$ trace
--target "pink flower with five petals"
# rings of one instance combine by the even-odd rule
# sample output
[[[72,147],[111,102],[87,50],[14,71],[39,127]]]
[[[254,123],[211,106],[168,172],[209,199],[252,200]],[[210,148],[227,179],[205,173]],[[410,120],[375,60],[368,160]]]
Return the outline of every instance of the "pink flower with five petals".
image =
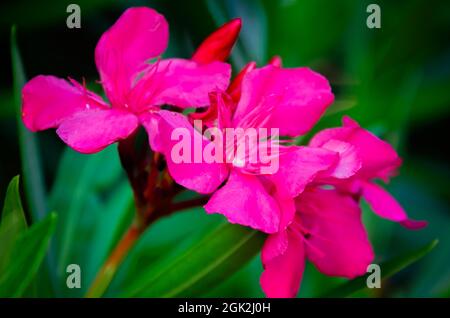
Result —
[[[428,224],[424,221],[416,221],[409,218],[404,210],[396,200],[385,190],[373,181],[378,179],[388,182],[391,176],[395,175],[402,161],[392,146],[366,130],[360,127],[358,123],[348,117],[343,117],[343,127],[326,129],[315,135],[310,141],[309,146],[314,147],[320,147],[331,150],[335,149],[343,142],[348,144],[355,148],[361,164],[360,168],[351,177],[339,180],[326,178],[321,180],[317,180],[318,183],[327,183],[332,185],[341,192],[349,194],[356,198],[363,197],[369,204],[374,212],[378,215],[389,220],[399,223],[409,229],[420,229]]]
[[[208,92],[217,89],[226,89],[230,75],[230,65],[218,61],[205,64],[190,60],[178,59],[166,59],[149,62],[163,53],[168,43],[168,26],[164,17],[152,9],[144,7],[137,7],[126,10],[112,27],[103,34],[95,48],[95,60],[104,90],[109,101],[110,106],[100,97],[72,79],[68,81],[52,76],[40,75],[30,80],[24,87],[22,93],[23,104],[22,115],[24,125],[33,131],[55,128],[61,139],[74,149],[83,153],[94,153],[119,140],[127,138],[140,124],[145,127],[149,135],[150,143],[156,149],[158,145],[157,119],[155,115],[159,110],[159,106],[167,104],[182,108],[208,105]]]
[[[366,199],[375,213],[384,218],[397,222],[410,229],[419,229],[426,226],[426,222],[409,219],[406,213],[391,195],[372,181],[377,178],[388,181],[402,161],[390,145],[362,128],[352,119],[345,117],[341,128],[325,129],[314,136],[309,143],[309,147],[317,147],[336,152],[339,157],[338,162],[328,170],[319,172],[300,195],[295,198],[295,206],[286,203],[282,212],[287,220],[287,227],[269,236],[263,247],[261,257],[264,269],[261,279],[261,286],[268,297],[295,297],[300,286],[306,260],[310,260],[320,272],[330,276],[339,276],[352,279],[365,273],[368,265],[373,261],[374,254],[361,220],[361,213],[359,202],[361,197]],[[324,186],[332,187],[325,190]]]

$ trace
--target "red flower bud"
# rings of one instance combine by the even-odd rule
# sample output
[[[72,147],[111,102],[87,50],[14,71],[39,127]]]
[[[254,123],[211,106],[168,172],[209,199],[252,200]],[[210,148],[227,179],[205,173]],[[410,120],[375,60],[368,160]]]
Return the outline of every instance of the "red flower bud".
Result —
[[[241,27],[242,22],[240,18],[236,18],[226,23],[219,28],[205,39],[200,45],[192,56],[192,60],[201,63],[209,63],[215,61],[225,61],[230,54],[231,50],[235,43],[239,34]]]

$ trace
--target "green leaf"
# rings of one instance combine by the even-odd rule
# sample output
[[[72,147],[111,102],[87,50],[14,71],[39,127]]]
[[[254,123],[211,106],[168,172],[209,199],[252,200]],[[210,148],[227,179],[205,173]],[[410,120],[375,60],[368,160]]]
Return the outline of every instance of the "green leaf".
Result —
[[[226,279],[215,288],[205,292],[205,294],[202,293],[202,297],[211,298],[261,298],[265,297],[264,293],[260,285],[260,276],[263,270],[260,255],[255,255],[247,264],[241,267],[237,272]]]
[[[223,217],[217,214],[213,215],[207,215],[201,207],[193,207],[173,214],[157,221],[143,233],[124,261],[119,267],[115,276],[105,295],[107,297],[115,297],[122,294],[123,290],[129,287],[136,279],[136,277],[143,277],[148,274],[148,269],[160,268],[171,261],[201,239],[204,234],[208,233],[223,222]],[[183,199],[181,201],[189,199],[197,195],[189,191],[183,191],[175,200]],[[195,226],[185,226],[188,224],[195,224]],[[125,228],[121,233],[125,233]]]
[[[5,200],[2,212],[2,226],[7,218],[13,217],[17,223],[18,231],[19,232],[23,230],[27,227],[26,221],[21,202],[19,190],[19,176],[15,176],[11,181],[8,186],[5,198]]]
[[[434,240],[418,249],[399,257],[381,264],[380,263],[381,273],[381,277],[384,279],[389,277],[399,272],[422,258],[430,252],[438,244],[438,240]],[[370,274],[365,275],[357,278],[341,285],[321,297],[346,297],[351,295],[359,291],[363,290],[367,288],[366,282],[368,277]]]
[[[6,270],[1,276],[0,281],[0,297],[20,297],[27,289],[37,273],[46,253],[51,236],[55,228],[57,217],[55,213],[50,213],[41,221],[33,225],[29,229],[18,236],[12,252],[11,257]]]
[[[11,30],[11,50],[13,77],[13,83],[14,99],[17,121],[21,158],[22,169],[23,175],[25,192],[28,204],[31,214],[33,220],[38,220],[42,219],[47,211],[44,180],[42,172],[38,141],[35,135],[26,129],[21,119],[21,91],[26,81],[25,74],[16,40],[16,29],[14,25]]]
[[[12,249],[13,249],[16,237],[21,233],[27,229],[27,225],[19,193],[19,176],[15,176],[11,181],[7,189],[0,226],[0,273],[2,273],[7,265],[11,255]]]
[[[44,177],[43,175],[37,135],[27,130],[22,121],[21,116],[21,91],[26,79],[25,74],[18,47],[16,37],[16,28],[14,25],[11,30],[11,56],[12,60],[14,111],[16,115],[19,140],[20,153],[22,173],[25,193],[32,221],[37,221],[43,219],[47,212],[47,204]],[[46,290],[48,296],[51,289],[50,278],[55,271],[51,268],[45,267],[39,275],[37,287],[41,291]],[[46,262],[50,266],[50,259]]]
[[[59,164],[55,180],[49,195],[49,205],[52,210],[58,211],[59,220],[51,250],[55,261],[56,289],[58,296],[69,296],[78,297],[83,295],[85,289],[93,278],[117,237],[117,232],[129,223],[130,207],[134,203],[130,188],[123,175],[115,146],[111,146],[99,153],[87,156],[76,152],[69,148],[65,150]],[[81,289],[65,289],[66,266],[73,263],[78,264],[83,270],[83,276],[84,282]]]
[[[434,160],[429,160],[419,164],[411,165],[409,161],[402,169],[402,175],[391,181],[389,190],[400,202],[411,218],[416,219],[425,218],[428,222],[428,226],[419,232],[405,230],[400,228],[389,243],[389,250],[404,250],[411,246],[420,246],[435,238],[439,238],[439,245],[436,249],[420,262],[420,266],[415,266],[408,274],[412,279],[408,280],[409,284],[401,284],[401,279],[397,280],[399,284],[390,288],[391,292],[395,287],[395,294],[404,297],[439,297],[439,292],[450,285],[450,242],[448,231],[450,227],[450,206],[444,189],[437,190],[439,183],[443,185],[449,176],[449,169],[442,165],[437,165]],[[379,253],[381,249],[375,248]]]
[[[111,198],[104,206],[103,211],[99,211],[96,220],[92,226],[93,235],[86,244],[89,244],[89,251],[86,256],[86,265],[83,267],[85,280],[90,282],[94,279],[97,272],[109,255],[117,242],[118,242],[131,223],[135,212],[135,206],[132,191],[128,182],[123,182],[117,189],[112,192]]]
[[[241,226],[229,224],[222,224],[198,240],[182,252],[150,268],[142,275],[135,278],[129,285],[124,287],[124,292],[119,296],[132,297],[173,297],[196,296],[204,294],[221,283],[226,278],[238,270],[258,253],[264,240],[264,236],[258,232]]]

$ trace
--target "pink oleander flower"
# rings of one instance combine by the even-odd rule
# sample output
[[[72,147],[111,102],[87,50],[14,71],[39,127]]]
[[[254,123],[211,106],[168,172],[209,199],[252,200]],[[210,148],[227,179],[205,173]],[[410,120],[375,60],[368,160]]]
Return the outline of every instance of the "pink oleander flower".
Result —
[[[351,145],[356,148],[357,155],[360,162],[360,168],[349,178],[342,180],[334,179],[318,180],[332,185],[341,192],[347,193],[357,198],[362,197],[368,202],[374,212],[378,215],[389,220],[397,222],[409,229],[419,229],[427,225],[425,221],[417,221],[409,219],[406,213],[397,201],[386,191],[380,186],[373,182],[374,179],[379,179],[387,183],[391,176],[395,175],[397,170],[401,164],[401,159],[391,145],[383,141],[374,135],[360,127],[358,123],[348,117],[343,117],[343,127],[326,129],[315,135],[310,141],[309,146],[330,149],[343,142]]]
[[[178,141],[171,138],[175,130],[183,126],[189,132],[191,143],[196,139],[200,141],[203,150],[214,142],[201,134],[201,127],[196,129],[184,115],[162,111],[158,114],[161,118],[159,129],[161,135],[165,137],[165,154],[169,172],[176,182],[199,193],[214,193],[204,209],[209,213],[221,213],[232,223],[244,225],[269,233],[273,233],[286,226],[289,221],[289,216],[285,218],[282,212],[283,205],[293,205],[293,198],[300,194],[317,173],[331,169],[339,160],[339,156],[336,152],[316,147],[280,146],[275,155],[279,156],[279,166],[277,171],[272,173],[264,173],[260,163],[250,164],[247,158],[251,155],[247,151],[242,158],[235,158],[230,162],[225,159],[231,153],[226,149],[220,162],[195,162],[194,153],[188,154],[192,158],[186,162],[174,162],[172,153]],[[327,80],[320,75],[306,68],[284,69],[276,65],[270,65],[255,70],[253,64],[249,64],[237,78],[237,85],[234,81],[228,90],[232,97],[222,92],[212,93],[210,107],[206,113],[191,115],[190,120],[204,119],[207,126],[214,126],[219,129],[232,128],[276,128],[282,136],[296,136],[306,133],[315,123],[333,100],[333,94]],[[258,151],[262,148],[273,148],[273,144],[261,142],[254,146],[253,151]]]
[[[127,9],[112,27],[103,34],[95,48],[95,60],[104,90],[109,101],[109,105],[100,97],[72,79],[68,81],[52,76],[40,75],[30,80],[24,87],[22,93],[22,116],[25,126],[34,132],[57,127],[57,133],[62,140],[75,150],[84,153],[94,153],[119,140],[127,138],[139,125],[143,125],[148,133],[150,142],[154,150],[158,151],[157,113],[161,105],[168,104],[182,108],[206,106],[208,102],[208,92],[218,89],[226,89],[230,75],[230,65],[218,61],[226,58],[239,32],[240,20],[234,20],[208,39],[206,43],[195,53],[194,60],[177,59],[158,59],[168,45],[168,25],[164,17],[152,9],[144,7]],[[216,44],[222,40],[223,46]],[[152,63],[148,60],[157,58]],[[217,45],[211,46],[211,41]]]
[[[361,211],[359,204],[361,196],[368,201],[375,213],[384,218],[398,222],[409,229],[419,229],[427,224],[423,221],[415,221],[408,218],[406,213],[390,194],[374,183],[373,179],[379,178],[387,182],[402,162],[394,149],[388,144],[362,128],[354,121],[349,118],[344,118],[342,128],[325,129],[314,136],[308,145],[334,151],[340,156],[339,164],[324,172],[319,172],[302,193],[296,198],[294,212],[286,208],[283,213],[290,216],[286,228],[269,236],[264,245],[261,256],[264,269],[261,279],[261,286],[268,297],[295,297],[300,286],[306,259],[310,260],[320,272],[330,276],[338,276],[352,278],[365,274],[367,267],[373,260],[374,254],[361,220]],[[332,187],[327,190],[322,186]]]

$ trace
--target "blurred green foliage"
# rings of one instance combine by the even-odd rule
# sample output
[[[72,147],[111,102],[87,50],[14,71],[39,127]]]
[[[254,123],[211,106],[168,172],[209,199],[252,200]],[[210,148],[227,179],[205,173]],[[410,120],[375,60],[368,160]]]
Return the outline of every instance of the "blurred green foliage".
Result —
[[[35,223],[28,229],[19,193],[19,177],[15,177],[9,184],[2,213],[2,217],[0,225],[1,252],[0,263],[0,297],[15,297],[26,296],[27,289],[34,287],[33,283],[37,273],[45,256],[51,236],[55,228],[57,216],[55,213],[50,213],[41,221]],[[36,290],[31,290],[30,293],[36,292]]]
[[[99,268],[132,219],[133,211],[132,194],[120,165],[115,146],[95,155],[85,156],[64,147],[53,132],[30,134],[17,119],[20,102],[20,88],[25,80],[23,67],[29,78],[38,74],[52,74],[63,77],[85,78],[93,90],[99,90],[93,56],[95,44],[100,36],[116,19],[127,6],[150,5],[164,14],[170,23],[170,44],[166,56],[188,57],[205,36],[231,17],[243,17],[243,30],[230,60],[236,70],[252,59],[262,66],[272,55],[281,55],[285,67],[308,66],[330,78],[337,100],[311,134],[321,128],[339,125],[343,115],[350,115],[376,134],[394,144],[405,160],[400,175],[388,186],[413,218],[426,219],[430,224],[424,231],[412,232],[377,217],[364,205],[364,220],[380,263],[421,247],[437,238],[440,243],[425,257],[394,276],[385,279],[382,290],[361,290],[354,295],[365,297],[448,297],[450,293],[450,196],[447,127],[450,123],[450,4],[446,1],[413,1],[237,0],[148,1],[80,0],[83,28],[70,30],[65,26],[66,8],[71,1],[37,1],[15,0],[0,3],[0,56],[2,61],[12,61],[0,78],[0,136],[3,144],[0,173],[0,197],[5,197],[8,183],[19,172],[23,177],[24,203],[29,229],[22,227],[24,215],[18,197],[17,179],[13,179],[14,200],[8,193],[6,205],[15,211],[14,223],[4,209],[0,229],[0,259],[19,262],[11,268],[22,268],[25,258],[30,269],[20,288],[14,288],[14,295],[78,297],[84,295]],[[222,217],[206,215],[202,209],[191,209],[161,220],[146,232],[125,260],[107,292],[106,296],[249,296],[260,297],[259,276],[262,270],[257,252],[262,240],[260,236],[240,227],[224,226]],[[308,297],[324,295],[343,283],[343,279],[326,277],[308,264],[299,296]],[[73,263],[82,267],[82,289],[69,289],[65,287],[66,266]],[[382,29],[368,29],[366,25],[368,3],[378,3],[382,11]],[[17,283],[14,269],[3,275],[4,270],[12,266],[0,263],[0,294],[11,291],[4,286]],[[23,62],[14,43],[9,57],[10,29],[12,24],[17,24],[17,38]],[[46,244],[54,229],[54,234],[44,259]],[[3,256],[19,250],[20,256]],[[33,236],[40,238],[32,244],[28,240]]]

